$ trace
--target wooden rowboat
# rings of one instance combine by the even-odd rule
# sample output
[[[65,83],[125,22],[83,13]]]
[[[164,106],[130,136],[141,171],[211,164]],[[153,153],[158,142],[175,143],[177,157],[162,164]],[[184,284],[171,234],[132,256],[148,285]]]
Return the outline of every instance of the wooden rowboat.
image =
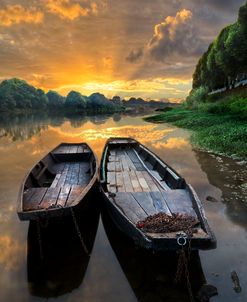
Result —
[[[177,173],[147,148],[135,140],[130,138],[110,138],[105,145],[101,162],[100,173],[101,190],[103,194],[106,207],[110,215],[118,228],[128,236],[134,240],[137,245],[156,251],[173,250],[180,249],[182,245],[190,246],[192,250],[216,248],[216,240],[208,224],[201,202],[192,187]],[[160,213],[164,213],[172,217],[178,213],[185,216],[194,217],[198,222],[193,229],[193,234],[188,236],[184,229],[174,232],[164,232],[160,233],[143,231],[138,225],[148,217]]]
[[[71,213],[71,208],[76,209],[86,207],[86,196],[96,183],[98,175],[98,168],[96,156],[91,149],[86,143],[62,143],[50,152],[34,166],[25,178],[22,184],[18,198],[18,208],[17,212],[20,220],[34,220],[42,218],[60,217]]]

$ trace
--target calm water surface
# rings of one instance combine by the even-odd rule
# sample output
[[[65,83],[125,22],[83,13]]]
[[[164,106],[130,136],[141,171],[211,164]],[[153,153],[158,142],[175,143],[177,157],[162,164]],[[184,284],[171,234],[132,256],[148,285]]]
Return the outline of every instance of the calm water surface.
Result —
[[[30,241],[31,228],[27,222],[20,222],[16,214],[16,201],[20,183],[27,170],[51,149],[61,142],[87,141],[100,159],[104,143],[110,136],[132,136],[155,152],[191,183],[202,200],[209,222],[217,237],[218,245],[216,250],[200,252],[201,263],[197,272],[202,278],[202,282],[207,282],[217,287],[219,295],[212,298],[211,301],[247,301],[247,168],[246,163],[232,160],[193,150],[189,142],[189,132],[165,124],[157,125],[146,123],[140,117],[113,115],[115,116],[100,116],[73,118],[56,117],[52,119],[44,117],[8,118],[0,120],[0,200],[1,204],[0,219],[0,301],[42,301],[47,299],[61,301],[187,301],[186,291],[168,286],[171,276],[166,275],[167,264],[158,265],[161,258],[150,255],[136,249],[126,242],[124,238],[114,235],[114,228],[106,218],[89,219],[95,230],[89,239],[93,247],[90,258],[80,254],[80,247],[66,239],[52,255],[49,263],[53,263],[42,282],[34,280],[30,281],[31,262],[28,257],[32,251],[27,252]],[[242,293],[234,293],[231,275],[233,269],[237,272],[242,288]],[[60,289],[59,281],[62,277],[65,285]],[[213,201],[208,201],[208,196],[214,197]],[[35,259],[35,253],[31,256]]]

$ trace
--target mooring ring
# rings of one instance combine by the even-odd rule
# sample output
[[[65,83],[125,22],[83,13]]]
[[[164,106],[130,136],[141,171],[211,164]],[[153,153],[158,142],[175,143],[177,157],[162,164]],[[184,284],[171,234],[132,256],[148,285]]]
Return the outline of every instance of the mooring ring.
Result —
[[[184,236],[179,236],[177,239],[177,244],[181,246],[185,246],[187,242],[187,238]]]

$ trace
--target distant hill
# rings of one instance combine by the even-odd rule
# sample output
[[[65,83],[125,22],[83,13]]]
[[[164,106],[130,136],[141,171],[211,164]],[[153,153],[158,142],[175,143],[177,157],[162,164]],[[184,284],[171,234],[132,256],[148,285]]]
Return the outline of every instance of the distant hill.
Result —
[[[247,3],[240,8],[237,22],[224,28],[219,35],[200,59],[196,67],[193,77],[193,91],[204,87],[209,92],[222,89],[225,90],[236,87],[242,84],[247,84]]]

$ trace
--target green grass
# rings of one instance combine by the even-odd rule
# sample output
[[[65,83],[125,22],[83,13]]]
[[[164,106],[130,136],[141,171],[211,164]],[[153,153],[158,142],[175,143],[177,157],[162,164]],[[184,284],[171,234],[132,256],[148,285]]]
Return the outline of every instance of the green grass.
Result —
[[[245,109],[241,110],[239,108],[247,108],[247,99],[239,99],[234,101],[227,101],[215,104],[211,103],[206,103],[202,104],[193,110],[187,109],[182,107],[178,109],[177,108],[162,114],[145,118],[145,121],[157,123],[170,123],[179,127],[186,128],[194,131],[191,138],[193,145],[198,148],[217,153],[222,153],[229,156],[235,156],[247,159],[247,113],[245,117]],[[224,109],[227,105],[228,108],[232,107],[232,110]]]

